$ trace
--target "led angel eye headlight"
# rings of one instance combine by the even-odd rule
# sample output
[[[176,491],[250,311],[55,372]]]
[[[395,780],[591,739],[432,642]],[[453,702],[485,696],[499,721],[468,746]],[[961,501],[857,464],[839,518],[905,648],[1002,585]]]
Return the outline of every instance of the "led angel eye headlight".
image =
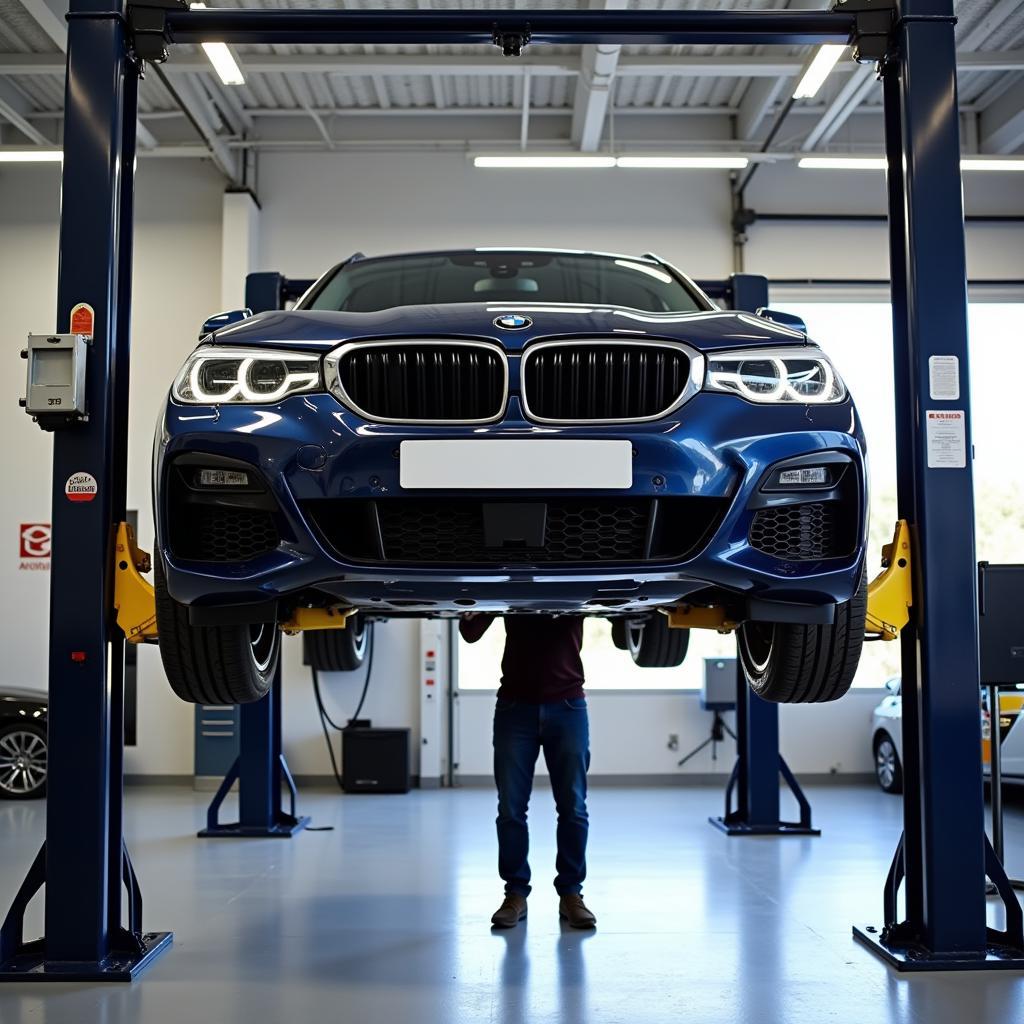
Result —
[[[186,404],[271,404],[293,394],[321,389],[320,356],[313,354],[268,350],[233,349],[228,347],[205,346],[192,353],[179,373],[172,388],[173,399]]]
[[[705,389],[730,393],[759,404],[831,404],[843,401],[847,396],[845,385],[824,353],[811,345],[719,353],[709,356]]]

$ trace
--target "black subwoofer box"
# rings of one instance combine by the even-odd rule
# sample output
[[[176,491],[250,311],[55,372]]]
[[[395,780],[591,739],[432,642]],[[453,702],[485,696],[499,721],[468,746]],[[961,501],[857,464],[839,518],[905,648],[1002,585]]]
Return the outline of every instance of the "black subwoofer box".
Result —
[[[342,747],[342,780],[345,793],[407,793],[410,789],[410,730],[406,728],[379,728],[352,727],[344,729]]]

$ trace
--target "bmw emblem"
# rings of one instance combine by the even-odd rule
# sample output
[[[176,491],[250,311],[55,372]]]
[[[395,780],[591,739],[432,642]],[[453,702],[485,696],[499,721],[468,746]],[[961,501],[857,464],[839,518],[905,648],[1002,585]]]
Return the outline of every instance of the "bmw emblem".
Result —
[[[530,317],[512,313],[499,316],[493,322],[496,327],[508,330],[521,330],[529,328],[534,323]]]

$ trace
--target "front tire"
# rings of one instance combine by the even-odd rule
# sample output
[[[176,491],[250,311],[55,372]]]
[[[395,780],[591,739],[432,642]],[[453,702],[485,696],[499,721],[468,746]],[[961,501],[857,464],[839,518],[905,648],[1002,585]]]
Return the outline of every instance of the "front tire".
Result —
[[[876,779],[881,789],[886,793],[895,794],[903,793],[903,777],[901,763],[892,738],[886,733],[882,732],[876,738],[874,745],[874,755]]]
[[[684,628],[670,628],[667,615],[657,612],[645,618],[625,620],[625,630],[627,646],[635,664],[641,667],[664,668],[680,666],[685,659],[689,643],[690,631]]]
[[[221,626],[193,626],[189,620],[188,608],[173,599],[168,592],[162,562],[156,559],[154,584],[159,647],[166,675],[173,691],[185,702],[200,704],[239,704],[257,702],[268,693],[280,660],[281,640],[276,623]]]
[[[16,722],[0,728],[0,798],[20,800],[41,798],[45,795],[47,776],[47,732],[45,727],[33,722]]]
[[[867,593],[866,576],[862,573],[858,588],[852,599],[836,606],[833,624],[826,625],[750,622],[743,623],[738,630],[738,652],[745,675],[753,692],[765,700],[778,703],[808,703],[833,701],[845,695],[851,685],[859,663],[864,640]]]

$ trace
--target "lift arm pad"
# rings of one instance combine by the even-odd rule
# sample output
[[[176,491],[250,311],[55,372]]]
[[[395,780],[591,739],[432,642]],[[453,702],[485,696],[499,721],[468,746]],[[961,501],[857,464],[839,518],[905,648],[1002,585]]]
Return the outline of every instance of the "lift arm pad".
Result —
[[[151,566],[150,556],[137,546],[133,529],[128,523],[122,522],[118,526],[115,545],[114,603],[117,623],[124,633],[127,642],[134,644],[157,642],[157,632],[154,590],[152,584],[141,576],[143,572],[148,572]]]
[[[306,630],[341,629],[346,628],[348,618],[355,613],[355,609],[334,607],[322,608],[304,608],[300,607],[295,609],[290,619],[280,624],[280,629],[286,633],[293,634]]]
[[[888,641],[897,639],[900,631],[909,621],[912,598],[911,538],[909,525],[906,520],[898,520],[893,541],[882,549],[884,570],[869,584],[865,630],[867,635]]]

